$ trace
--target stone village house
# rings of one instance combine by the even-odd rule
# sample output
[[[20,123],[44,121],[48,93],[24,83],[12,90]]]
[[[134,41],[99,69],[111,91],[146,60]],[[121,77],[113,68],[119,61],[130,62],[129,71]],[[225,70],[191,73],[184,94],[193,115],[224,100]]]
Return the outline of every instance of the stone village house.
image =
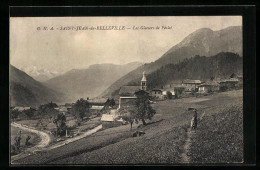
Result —
[[[103,114],[101,118],[102,128],[105,129],[115,127],[122,125],[122,122],[116,120],[117,116],[116,118],[116,115],[110,114]]]
[[[197,92],[198,90],[198,86],[202,84],[203,83],[199,80],[183,80],[182,82],[182,86],[185,87],[185,92],[189,92],[193,91]]]
[[[153,89],[152,91],[151,89],[151,94],[152,98],[156,99],[160,99],[163,100],[163,96],[164,97],[162,93],[163,93],[163,90],[159,89]]]
[[[170,92],[172,95],[173,97],[175,94],[175,92],[173,87],[169,88],[161,89],[155,89],[151,90],[151,91],[150,93],[152,98],[155,99],[159,100],[163,100],[167,99],[168,95],[167,97],[167,93]]]
[[[206,82],[198,86],[198,92],[201,93],[207,93],[219,91],[220,87],[219,83],[218,83],[215,81],[209,81],[207,82]]]
[[[145,72],[143,72],[143,76],[141,80],[141,85],[139,86],[122,86],[119,91],[119,109],[123,107],[128,107],[128,105],[134,104],[134,103],[136,99],[138,94],[137,92],[142,91],[147,91],[147,81]]]
[[[229,78],[231,79],[226,79],[221,81],[220,84],[220,89],[232,89],[236,88],[239,82],[238,78]]]
[[[89,102],[90,106],[90,110],[92,114],[92,116],[94,115],[98,115],[102,113],[104,110],[109,108],[110,102],[109,98],[95,98],[93,99],[88,99],[87,101]]]
[[[141,85],[139,86],[122,86],[119,91],[119,105],[118,109],[123,108],[127,108],[131,105],[134,105],[138,95],[140,95],[149,94],[146,92],[147,88],[147,81],[145,72],[143,72],[143,76],[141,80]],[[105,114],[102,114],[101,121],[103,130],[104,129],[114,127],[122,125],[122,120],[118,120],[118,114],[114,112],[117,112],[118,111],[111,109],[109,113]],[[102,105],[106,105],[107,101],[103,100]],[[97,102],[93,102],[89,101],[92,105]],[[102,102],[99,102],[99,106],[101,103]]]
[[[113,109],[111,110],[106,114],[102,114],[101,120],[102,128],[105,129],[113,127],[115,127],[123,125],[125,122],[121,117],[120,119],[117,109]]]

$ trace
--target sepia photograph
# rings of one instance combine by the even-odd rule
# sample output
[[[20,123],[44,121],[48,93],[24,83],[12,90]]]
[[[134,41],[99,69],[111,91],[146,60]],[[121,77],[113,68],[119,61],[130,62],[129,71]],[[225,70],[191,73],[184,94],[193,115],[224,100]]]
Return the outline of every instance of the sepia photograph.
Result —
[[[11,165],[149,165],[240,164],[244,163],[243,117],[243,16],[87,16],[85,17],[10,17],[9,96],[9,113],[10,121],[9,152]]]

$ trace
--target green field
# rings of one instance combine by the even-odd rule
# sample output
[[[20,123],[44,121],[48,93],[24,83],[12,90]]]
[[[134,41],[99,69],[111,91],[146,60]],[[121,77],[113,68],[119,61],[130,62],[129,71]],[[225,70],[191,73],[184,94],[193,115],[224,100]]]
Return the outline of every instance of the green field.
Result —
[[[135,123],[133,129],[134,130],[130,131],[130,125],[121,126],[100,131],[87,137],[61,147],[48,151],[39,153],[17,161],[14,163],[27,164],[172,164],[181,163],[183,160],[182,154],[185,153],[184,145],[187,139],[187,133],[190,122],[193,115],[193,111],[188,111],[188,108],[193,107],[198,109],[198,118],[205,112],[204,117],[198,123],[198,128],[195,134],[191,136],[191,143],[189,151],[187,153],[190,157],[190,162],[204,163],[207,162],[216,162],[220,159],[220,162],[240,162],[243,154],[242,147],[242,98],[242,90],[237,91],[231,91],[208,96],[187,98],[157,102],[153,106],[157,113],[151,121],[147,121],[148,125],[144,126]],[[131,137],[136,129],[144,131],[146,135],[138,137]]]

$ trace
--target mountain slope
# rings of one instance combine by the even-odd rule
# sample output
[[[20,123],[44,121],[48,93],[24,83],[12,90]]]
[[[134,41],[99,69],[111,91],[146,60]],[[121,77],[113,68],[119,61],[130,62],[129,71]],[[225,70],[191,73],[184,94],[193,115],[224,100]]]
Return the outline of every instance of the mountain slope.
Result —
[[[63,94],[55,92],[55,91],[48,88],[43,85],[39,82],[35,80],[31,77],[22,71],[11,65],[10,66],[10,105],[13,106],[32,106],[36,107],[42,104],[50,102],[61,102],[67,98],[63,95]]]
[[[174,59],[176,61],[182,60],[188,57],[186,56],[190,56],[189,57],[197,55],[204,56],[212,56],[218,54],[216,53],[225,52],[229,52],[238,53],[241,57],[242,55],[242,27],[238,26],[234,26],[232,27],[228,27],[228,28],[217,31],[212,31],[211,29],[205,28],[200,29],[194,32],[188,36],[182,41],[180,43],[173,47],[164,54],[161,58],[157,60],[157,62],[163,64],[163,65],[169,63],[166,61],[170,61]]]
[[[71,96],[75,100],[80,98],[95,97],[97,96],[107,88],[114,82],[118,79],[141,65],[142,63],[134,62],[127,64],[123,65],[107,64],[98,64],[90,66],[88,69],[75,69],[68,72],[64,74],[44,82],[45,85],[57,91],[63,92]]]
[[[230,27],[217,31],[212,31],[211,29],[205,28],[200,29],[194,32],[189,35],[182,41],[178,44],[174,46],[170,49],[160,58],[154,62],[149,63],[139,67],[121,78],[114,83],[107,89],[102,93],[102,96],[107,96],[107,97],[115,95],[118,91],[118,89],[122,86],[141,79],[142,73],[144,71],[149,74],[155,71],[163,66],[167,64],[173,63],[174,64],[183,61],[184,59],[192,57],[196,55],[205,56],[212,56],[218,53],[223,52],[231,52],[236,53],[242,56],[242,26],[236,26]]]
[[[46,81],[50,79],[59,75],[61,74],[57,72],[52,72],[46,69],[42,68],[38,68],[35,66],[29,66],[31,67],[20,68],[20,70],[26,73],[36,80],[41,82]]]
[[[206,81],[212,78],[216,77],[225,79],[230,77],[230,75],[234,73],[238,75],[242,75],[243,71],[243,58],[236,54],[228,52],[223,52],[213,56],[209,57],[201,56],[196,56],[189,59],[185,59],[183,62],[176,64],[168,64],[164,66],[152,73],[147,76],[148,81],[147,84],[150,89],[155,88],[159,88],[162,86],[176,82],[179,82],[185,79],[197,79],[201,80]]]

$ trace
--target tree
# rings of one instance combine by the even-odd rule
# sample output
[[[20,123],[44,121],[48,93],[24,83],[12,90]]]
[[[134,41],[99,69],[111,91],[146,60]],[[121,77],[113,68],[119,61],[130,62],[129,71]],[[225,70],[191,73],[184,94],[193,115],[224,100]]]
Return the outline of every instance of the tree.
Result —
[[[25,110],[23,111],[28,118],[32,118],[34,114],[34,110],[30,108],[31,109]]]
[[[135,121],[137,124],[140,119],[144,125],[146,125],[145,119],[147,119],[151,120],[155,113],[156,113],[155,111],[151,106],[149,100],[149,95],[145,91],[141,90],[137,92],[136,91],[137,98],[134,104],[130,104],[126,107],[118,109],[120,110],[118,111],[122,114],[121,118],[124,120],[129,122],[132,130],[132,126]]]
[[[51,100],[51,103],[46,104],[47,107],[52,108],[58,107],[58,106],[55,102],[54,104]]]
[[[62,136],[64,136],[66,133],[67,126],[66,125],[66,116],[62,113],[60,113],[56,115],[53,122],[56,126],[57,127],[57,131],[56,134]]]
[[[30,144],[29,140],[31,139],[31,136],[28,135],[26,139],[25,144],[27,146],[31,145]]]
[[[90,116],[89,107],[90,109],[90,104],[85,100],[81,98],[82,99],[78,100],[77,101],[72,107],[72,114],[76,117],[79,122],[81,122],[83,120],[84,116]]]
[[[126,108],[128,109],[124,108],[119,109],[119,111],[123,116],[120,117],[125,121],[129,122],[130,124],[130,130],[132,130],[132,126],[134,122],[138,123],[138,120],[136,116],[138,114],[134,114],[138,111],[137,110],[135,106],[129,106],[131,107]]]
[[[15,149],[16,151],[20,151],[20,148],[21,138],[22,140],[21,135],[21,129],[18,134],[14,139],[15,140],[15,144],[13,145],[15,145]]]
[[[44,122],[43,118],[41,117],[42,118],[38,119],[38,121],[36,125],[36,127],[38,127],[43,130],[45,130],[47,126],[49,123]]]
[[[19,115],[21,113],[16,109],[12,109],[11,112],[11,118],[14,122],[15,120]]]
[[[220,91],[223,92],[228,90],[228,87],[226,86],[220,86]]]
[[[57,114],[59,112],[54,108],[57,107],[57,104],[51,102],[51,103],[46,104],[42,105],[38,108],[38,112],[37,110],[39,116],[42,117],[50,115],[52,115],[52,116]]]
[[[167,99],[172,99],[172,93],[169,91],[167,91]]]
[[[54,106],[53,103],[51,104],[46,104],[42,105],[38,108],[37,112],[39,116],[38,123],[37,121],[36,127],[40,127],[42,129],[46,129],[46,127],[47,127],[49,123],[51,123],[53,119],[51,118],[54,118],[58,113],[59,115],[59,111],[55,109],[54,108],[55,104]],[[49,121],[50,122],[46,122],[47,119],[45,118],[49,118]]]
[[[154,115],[156,113],[154,109],[151,106],[149,101],[149,97],[148,94],[143,94],[145,95],[137,95],[137,98],[135,104],[136,110],[135,115],[136,113],[135,118],[136,118],[142,121],[143,125],[146,125],[145,119],[147,119],[151,120],[151,119]]]
[[[185,90],[185,88],[183,87],[175,87],[174,90],[175,94],[175,98],[179,98],[181,95]]]
[[[112,98],[109,102],[109,106],[113,108],[115,105],[115,100]]]

